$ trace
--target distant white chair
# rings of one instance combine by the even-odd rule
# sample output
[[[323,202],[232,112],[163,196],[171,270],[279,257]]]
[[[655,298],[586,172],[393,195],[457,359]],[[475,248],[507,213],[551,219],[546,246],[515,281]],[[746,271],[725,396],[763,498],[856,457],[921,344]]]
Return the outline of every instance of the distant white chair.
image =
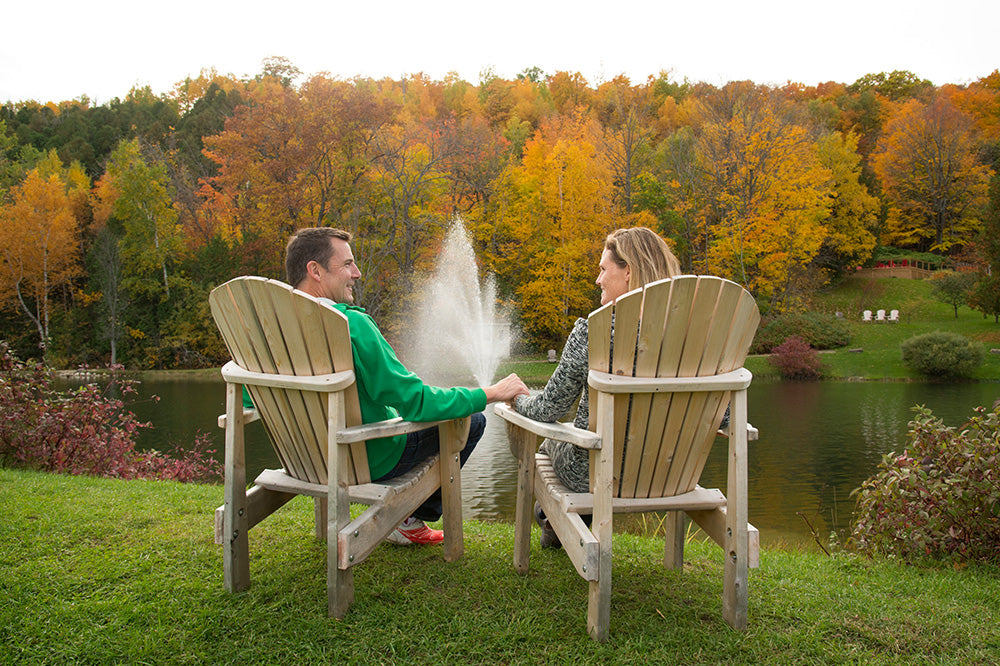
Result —
[[[879,309],[876,313],[875,321],[883,323],[886,322],[886,313],[884,309]]]
[[[891,323],[897,323],[899,320],[899,311],[894,309],[890,311],[887,321]]]
[[[862,321],[863,323],[867,323],[872,321],[872,311],[870,310],[864,310],[862,316]]]

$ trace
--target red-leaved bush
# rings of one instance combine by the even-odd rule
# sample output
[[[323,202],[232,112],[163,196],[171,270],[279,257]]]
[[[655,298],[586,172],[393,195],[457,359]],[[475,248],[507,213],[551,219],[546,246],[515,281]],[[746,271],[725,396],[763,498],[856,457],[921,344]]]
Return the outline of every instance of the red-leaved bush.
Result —
[[[109,396],[109,389],[116,385],[122,396],[136,395],[135,381],[116,378],[104,390],[93,383],[63,392],[53,389],[51,372],[39,362],[24,362],[13,356],[6,342],[0,342],[0,465],[71,474],[81,474],[128,479],[163,479],[181,481],[216,481],[221,475],[221,464],[214,459],[208,435],[200,434],[191,448],[175,459],[157,451],[135,451],[135,433],[151,424],[139,422],[121,399]]]
[[[817,351],[810,346],[804,339],[796,335],[791,335],[783,343],[774,348],[769,358],[770,364],[777,369],[783,378],[797,380],[813,380],[820,379],[823,375],[825,370],[824,365],[820,362]]]
[[[1000,562],[1000,414],[977,407],[975,416],[961,429],[947,427],[925,407],[917,406],[915,418],[909,424],[908,440],[901,454],[891,453],[884,456],[877,472],[856,490],[857,502],[850,543],[859,551],[871,555],[885,555],[911,559],[926,557],[963,561]]]

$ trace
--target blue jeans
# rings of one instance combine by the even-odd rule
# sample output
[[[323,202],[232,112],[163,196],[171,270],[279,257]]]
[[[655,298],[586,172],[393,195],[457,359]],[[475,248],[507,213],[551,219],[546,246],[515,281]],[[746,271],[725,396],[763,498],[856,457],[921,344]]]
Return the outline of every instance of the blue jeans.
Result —
[[[404,450],[400,459],[395,467],[376,481],[386,480],[403,475],[428,458],[438,454],[440,446],[437,426],[408,434]],[[484,413],[476,413],[471,415],[470,431],[466,444],[460,453],[460,466],[463,466],[484,433],[486,422]],[[439,520],[443,512],[441,492],[439,487],[413,514],[414,517],[429,522]]]

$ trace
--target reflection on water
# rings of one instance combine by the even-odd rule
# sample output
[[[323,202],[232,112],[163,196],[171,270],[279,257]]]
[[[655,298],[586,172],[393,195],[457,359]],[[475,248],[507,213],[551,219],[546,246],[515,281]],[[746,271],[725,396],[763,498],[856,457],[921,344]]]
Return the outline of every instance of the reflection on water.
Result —
[[[462,469],[463,512],[468,516],[513,521],[516,492],[516,460],[510,451],[503,421],[493,413],[491,405],[486,410],[487,427],[483,437]]]
[[[763,544],[812,542],[809,523],[824,543],[830,531],[847,529],[854,503],[849,494],[874,472],[884,453],[902,450],[913,405],[925,404],[949,426],[961,426],[979,405],[989,406],[1000,394],[1000,383],[931,384],[886,382],[756,383],[750,387],[749,418],[760,431],[760,440],[749,445],[749,510],[751,522],[760,529]],[[142,434],[140,446],[170,451],[191,442],[199,431],[209,433],[222,457],[223,435],[216,425],[216,417],[224,411],[224,384],[218,379],[211,381],[186,380],[145,382],[139,389],[143,398],[159,395],[159,403],[142,399],[132,408],[140,419],[153,421],[155,428]],[[466,518],[512,520],[514,508],[516,470],[502,422],[488,408],[486,435],[463,469],[463,496]],[[261,423],[252,423],[247,430],[247,478],[278,464]],[[725,488],[726,441],[718,439],[702,476],[702,486]]]

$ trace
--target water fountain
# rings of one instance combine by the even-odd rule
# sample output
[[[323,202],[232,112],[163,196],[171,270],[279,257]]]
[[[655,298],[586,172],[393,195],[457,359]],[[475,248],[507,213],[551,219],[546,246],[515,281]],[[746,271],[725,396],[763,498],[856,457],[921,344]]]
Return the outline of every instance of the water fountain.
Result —
[[[457,218],[450,226],[433,273],[423,284],[418,285],[412,316],[415,323],[410,328],[410,338],[404,352],[408,366],[430,384],[487,386],[492,383],[500,361],[510,353],[511,337],[510,323],[497,306],[495,280],[490,274],[481,282],[470,238],[461,220]]]

